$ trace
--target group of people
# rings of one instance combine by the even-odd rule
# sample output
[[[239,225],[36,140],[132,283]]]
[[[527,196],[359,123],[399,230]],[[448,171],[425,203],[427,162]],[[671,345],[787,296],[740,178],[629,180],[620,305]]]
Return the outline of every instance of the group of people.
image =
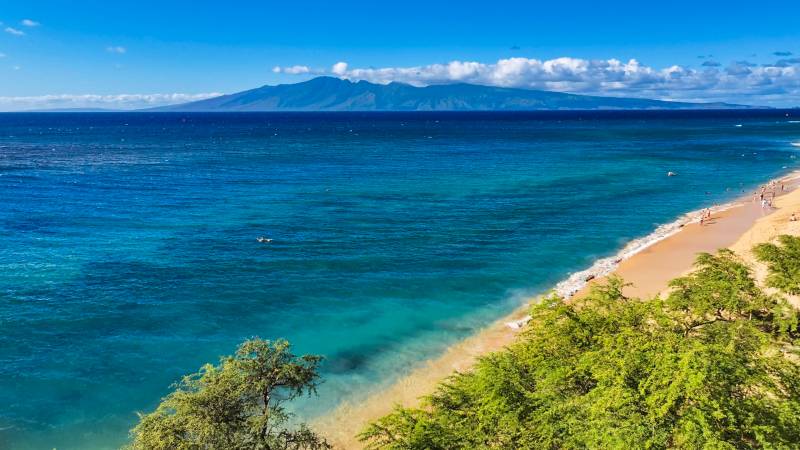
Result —
[[[760,187],[760,190],[754,193],[754,200],[759,199],[762,208],[772,208],[772,203],[774,198],[777,194],[779,187],[781,192],[785,191],[785,183],[773,180],[769,183]]]
[[[701,213],[700,222],[699,222],[702,227],[704,225],[712,218],[711,213],[711,208],[705,208]]]
[[[786,191],[785,181],[772,181],[766,185],[760,187],[760,190],[754,193],[754,201],[760,200],[762,208],[773,208],[773,200],[778,193]],[[790,216],[789,221],[794,222],[800,221],[800,213],[794,212]]]
[[[785,182],[773,180],[769,183],[760,187],[758,191],[754,192],[753,202],[759,201],[763,209],[771,209],[773,206],[773,201],[779,192],[783,192],[786,191]],[[712,208],[707,208],[702,210],[699,222],[700,226],[708,224],[712,216]],[[789,220],[793,222],[800,221],[800,213],[792,213]]]

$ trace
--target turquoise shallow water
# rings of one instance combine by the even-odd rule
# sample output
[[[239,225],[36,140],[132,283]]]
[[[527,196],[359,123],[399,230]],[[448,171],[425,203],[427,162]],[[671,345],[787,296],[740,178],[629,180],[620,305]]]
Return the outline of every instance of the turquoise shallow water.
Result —
[[[559,280],[688,211],[733,198],[767,180],[795,168],[800,125],[784,111],[756,112],[432,114],[1,114],[0,123],[0,405],[0,448],[111,449],[123,443],[137,411],[151,409],[179,376],[234,350],[236,344],[249,336],[290,338],[299,351],[326,355],[320,398],[297,406],[302,417],[323,413],[344,397],[374,389],[518,306],[526,295],[547,290]],[[275,239],[267,245],[256,242],[258,235]]]

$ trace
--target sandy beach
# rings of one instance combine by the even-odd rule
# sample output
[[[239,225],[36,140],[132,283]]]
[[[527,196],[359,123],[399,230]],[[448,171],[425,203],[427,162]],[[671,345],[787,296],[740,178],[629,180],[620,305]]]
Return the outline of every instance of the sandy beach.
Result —
[[[668,281],[689,271],[697,253],[715,251],[721,248],[730,248],[754,267],[756,278],[763,279],[766,269],[756,262],[750,250],[755,244],[770,241],[780,234],[800,235],[800,222],[789,221],[792,212],[800,212],[799,173],[794,173],[782,178],[787,190],[781,191],[781,182],[777,182],[776,197],[771,208],[762,208],[761,204],[753,199],[752,193],[721,210],[713,212],[710,219],[702,225],[692,220],[680,226],[679,230],[664,237],[620,262],[613,272],[632,285],[626,288],[626,294],[644,298],[660,295],[666,290]],[[336,448],[347,449],[362,448],[355,437],[368,423],[388,413],[395,405],[412,406],[419,404],[419,398],[431,392],[436,385],[454,371],[468,370],[479,356],[502,349],[515,339],[516,332],[506,324],[525,318],[528,309],[525,305],[508,316],[486,327],[483,331],[466,339],[451,347],[440,357],[427,361],[386,389],[376,392],[363,401],[342,403],[336,410],[314,422],[312,426],[326,436]],[[599,276],[586,283],[575,295],[583,295],[593,283],[602,283],[605,277]],[[798,299],[792,298],[793,305],[800,306]]]

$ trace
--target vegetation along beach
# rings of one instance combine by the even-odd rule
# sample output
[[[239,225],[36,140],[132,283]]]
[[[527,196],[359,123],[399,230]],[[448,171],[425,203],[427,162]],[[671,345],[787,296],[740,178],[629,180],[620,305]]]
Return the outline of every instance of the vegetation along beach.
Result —
[[[800,443],[800,15],[800,2],[638,2],[633,0],[550,2],[341,1],[262,2],[4,0],[0,9],[0,450],[146,450],[799,449]]]

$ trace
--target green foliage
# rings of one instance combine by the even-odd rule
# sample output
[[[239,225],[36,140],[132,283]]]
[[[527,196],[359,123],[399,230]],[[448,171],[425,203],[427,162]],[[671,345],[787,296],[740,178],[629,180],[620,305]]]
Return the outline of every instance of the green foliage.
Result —
[[[689,275],[674,280],[669,284],[673,289],[667,301],[668,308],[687,334],[710,323],[721,321],[730,321],[740,319],[758,319],[758,325],[764,332],[777,333],[789,331],[797,327],[796,314],[783,299],[767,295],[759,288],[746,265],[737,259],[732,251],[725,249],[714,255],[703,253],[697,256],[696,270]]]
[[[328,444],[304,425],[289,429],[291,414],[283,407],[284,403],[303,395],[314,393],[318,380],[318,366],[322,358],[309,355],[298,357],[291,353],[289,343],[283,339],[273,342],[253,338],[241,344],[234,356],[223,357],[218,366],[206,365],[198,373],[186,376],[175,386],[175,390],[164,399],[154,412],[140,415],[140,422],[132,431],[131,450],[180,450],[223,449],[227,450],[322,449],[330,448]]]
[[[800,294],[800,238],[787,235],[783,235],[778,238],[780,246],[769,243],[759,244],[754,248],[754,252],[760,260],[767,263],[770,272],[766,280],[768,286],[777,288],[785,292],[796,295]]]
[[[532,320],[517,342],[504,351],[482,358],[472,371],[454,374],[434,392],[420,409],[399,408],[369,426],[359,437],[372,449],[545,449],[612,448],[681,449],[796,448],[800,445],[800,372],[793,340],[797,332],[797,313],[783,300],[761,292],[747,267],[726,250],[717,255],[699,255],[695,273],[672,281],[673,292],[668,298],[645,301],[624,297],[622,281],[613,279],[584,298],[567,303],[555,296],[531,308]]]

